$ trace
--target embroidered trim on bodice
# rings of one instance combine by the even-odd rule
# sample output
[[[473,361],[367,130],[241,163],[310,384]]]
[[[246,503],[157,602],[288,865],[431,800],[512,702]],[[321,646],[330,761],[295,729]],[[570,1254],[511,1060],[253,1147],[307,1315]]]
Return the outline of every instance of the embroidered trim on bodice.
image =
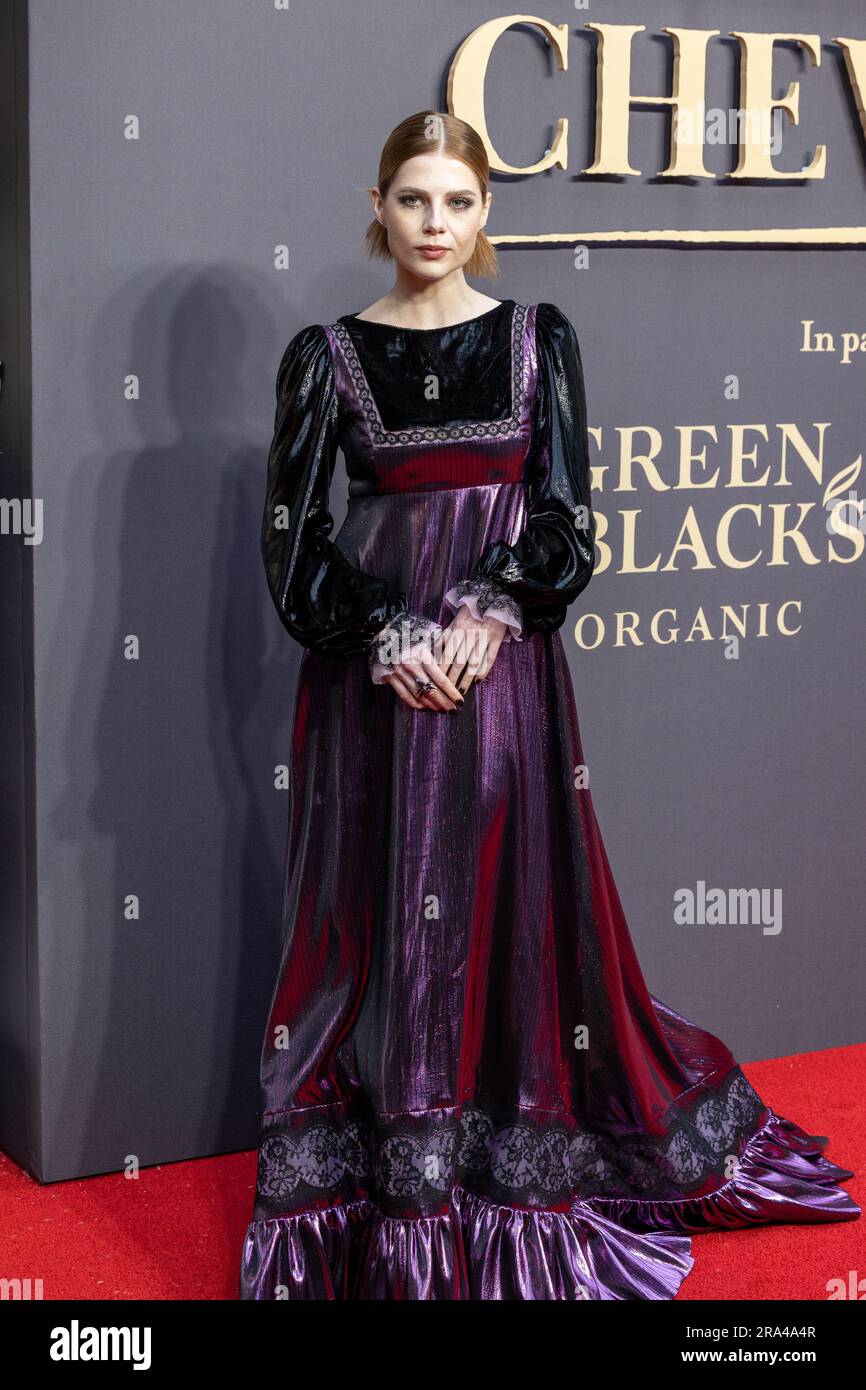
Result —
[[[739,1155],[767,1109],[739,1067],[734,1066],[714,1091],[711,1080],[697,1086],[690,1105],[675,1103],[666,1115],[663,1133],[619,1137],[568,1125],[565,1119],[522,1109],[506,1117],[475,1101],[453,1110],[389,1117],[371,1124],[345,1110],[340,1116],[315,1108],[295,1127],[272,1116],[265,1126],[259,1148],[256,1203],[260,1216],[329,1202],[373,1196],[384,1210],[436,1206],[456,1183],[493,1200],[526,1206],[553,1206],[578,1196],[677,1200],[718,1186],[732,1176]]]
[[[512,312],[511,331],[511,411],[505,419],[392,430],[385,429],[353,341],[345,325],[338,321],[328,326],[341,350],[365,419],[375,443],[382,447],[512,435],[521,429],[526,384],[525,377],[526,360],[524,331],[528,306],[515,302]]]

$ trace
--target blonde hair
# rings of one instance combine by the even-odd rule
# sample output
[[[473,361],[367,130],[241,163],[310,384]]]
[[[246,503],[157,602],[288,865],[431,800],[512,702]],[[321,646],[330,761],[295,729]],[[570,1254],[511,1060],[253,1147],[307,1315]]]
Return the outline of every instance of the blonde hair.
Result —
[[[448,113],[424,110],[407,117],[392,130],[381,152],[378,175],[378,187],[383,200],[401,165],[414,156],[436,152],[462,161],[473,171],[480,185],[482,200],[486,199],[489,186],[490,171],[488,158],[483,142],[472,126]],[[500,272],[496,251],[482,227],[478,232],[474,249],[463,270],[469,275],[496,278]],[[364,234],[364,246],[367,257],[388,260],[393,259],[388,243],[386,228],[374,217]]]

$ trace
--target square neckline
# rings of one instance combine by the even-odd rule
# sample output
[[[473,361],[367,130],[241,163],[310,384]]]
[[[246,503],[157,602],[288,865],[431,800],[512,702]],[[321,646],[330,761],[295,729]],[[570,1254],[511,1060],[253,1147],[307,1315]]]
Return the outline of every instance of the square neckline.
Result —
[[[520,432],[526,395],[526,360],[524,334],[530,307],[512,299],[507,299],[493,309],[464,323],[473,323],[508,306],[511,316],[509,328],[510,348],[511,410],[503,419],[464,423],[457,425],[408,426],[386,430],[347,322],[367,323],[348,314],[333,322],[327,331],[332,335],[346,363],[371,440],[377,447],[400,447],[409,444],[435,443],[440,444],[479,437],[512,436]],[[370,326],[398,332],[445,332],[449,329],[425,330],[407,330],[370,322]]]

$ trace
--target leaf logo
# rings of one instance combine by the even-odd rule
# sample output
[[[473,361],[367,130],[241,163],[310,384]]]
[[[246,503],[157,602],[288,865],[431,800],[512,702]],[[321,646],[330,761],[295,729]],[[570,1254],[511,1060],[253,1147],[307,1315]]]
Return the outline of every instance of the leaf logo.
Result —
[[[822,504],[825,508],[830,499],[843,493],[847,489],[853,486],[860,473],[862,465],[862,453],[852,463],[841,470],[827,485],[822,500]]]

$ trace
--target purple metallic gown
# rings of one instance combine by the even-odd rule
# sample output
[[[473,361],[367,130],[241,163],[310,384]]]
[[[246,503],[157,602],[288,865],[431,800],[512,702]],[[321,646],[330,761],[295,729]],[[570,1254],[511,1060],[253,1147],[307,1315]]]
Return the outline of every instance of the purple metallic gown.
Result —
[[[294,719],[281,961],[261,1054],[261,1124],[255,1204],[242,1251],[241,1299],[658,1300],[673,1298],[693,1263],[689,1233],[775,1222],[820,1222],[853,1219],[860,1210],[837,1182],[853,1175],[824,1158],[825,1142],[765,1106],[723,1042],[651,996],[641,974],[581,768],[585,765],[570,674],[558,628],[592,574],[595,554],[582,365],[575,330],[556,305],[504,302],[481,316],[440,330],[408,330],[346,316],[329,326],[310,325],[292,339],[281,362],[261,543],[269,585],[283,625],[303,646]],[[481,610],[511,611],[518,622],[487,676],[454,714],[417,713],[371,677],[372,639],[410,618],[450,622],[455,585]],[[351,481],[348,517],[334,540],[327,495],[339,446]]]

